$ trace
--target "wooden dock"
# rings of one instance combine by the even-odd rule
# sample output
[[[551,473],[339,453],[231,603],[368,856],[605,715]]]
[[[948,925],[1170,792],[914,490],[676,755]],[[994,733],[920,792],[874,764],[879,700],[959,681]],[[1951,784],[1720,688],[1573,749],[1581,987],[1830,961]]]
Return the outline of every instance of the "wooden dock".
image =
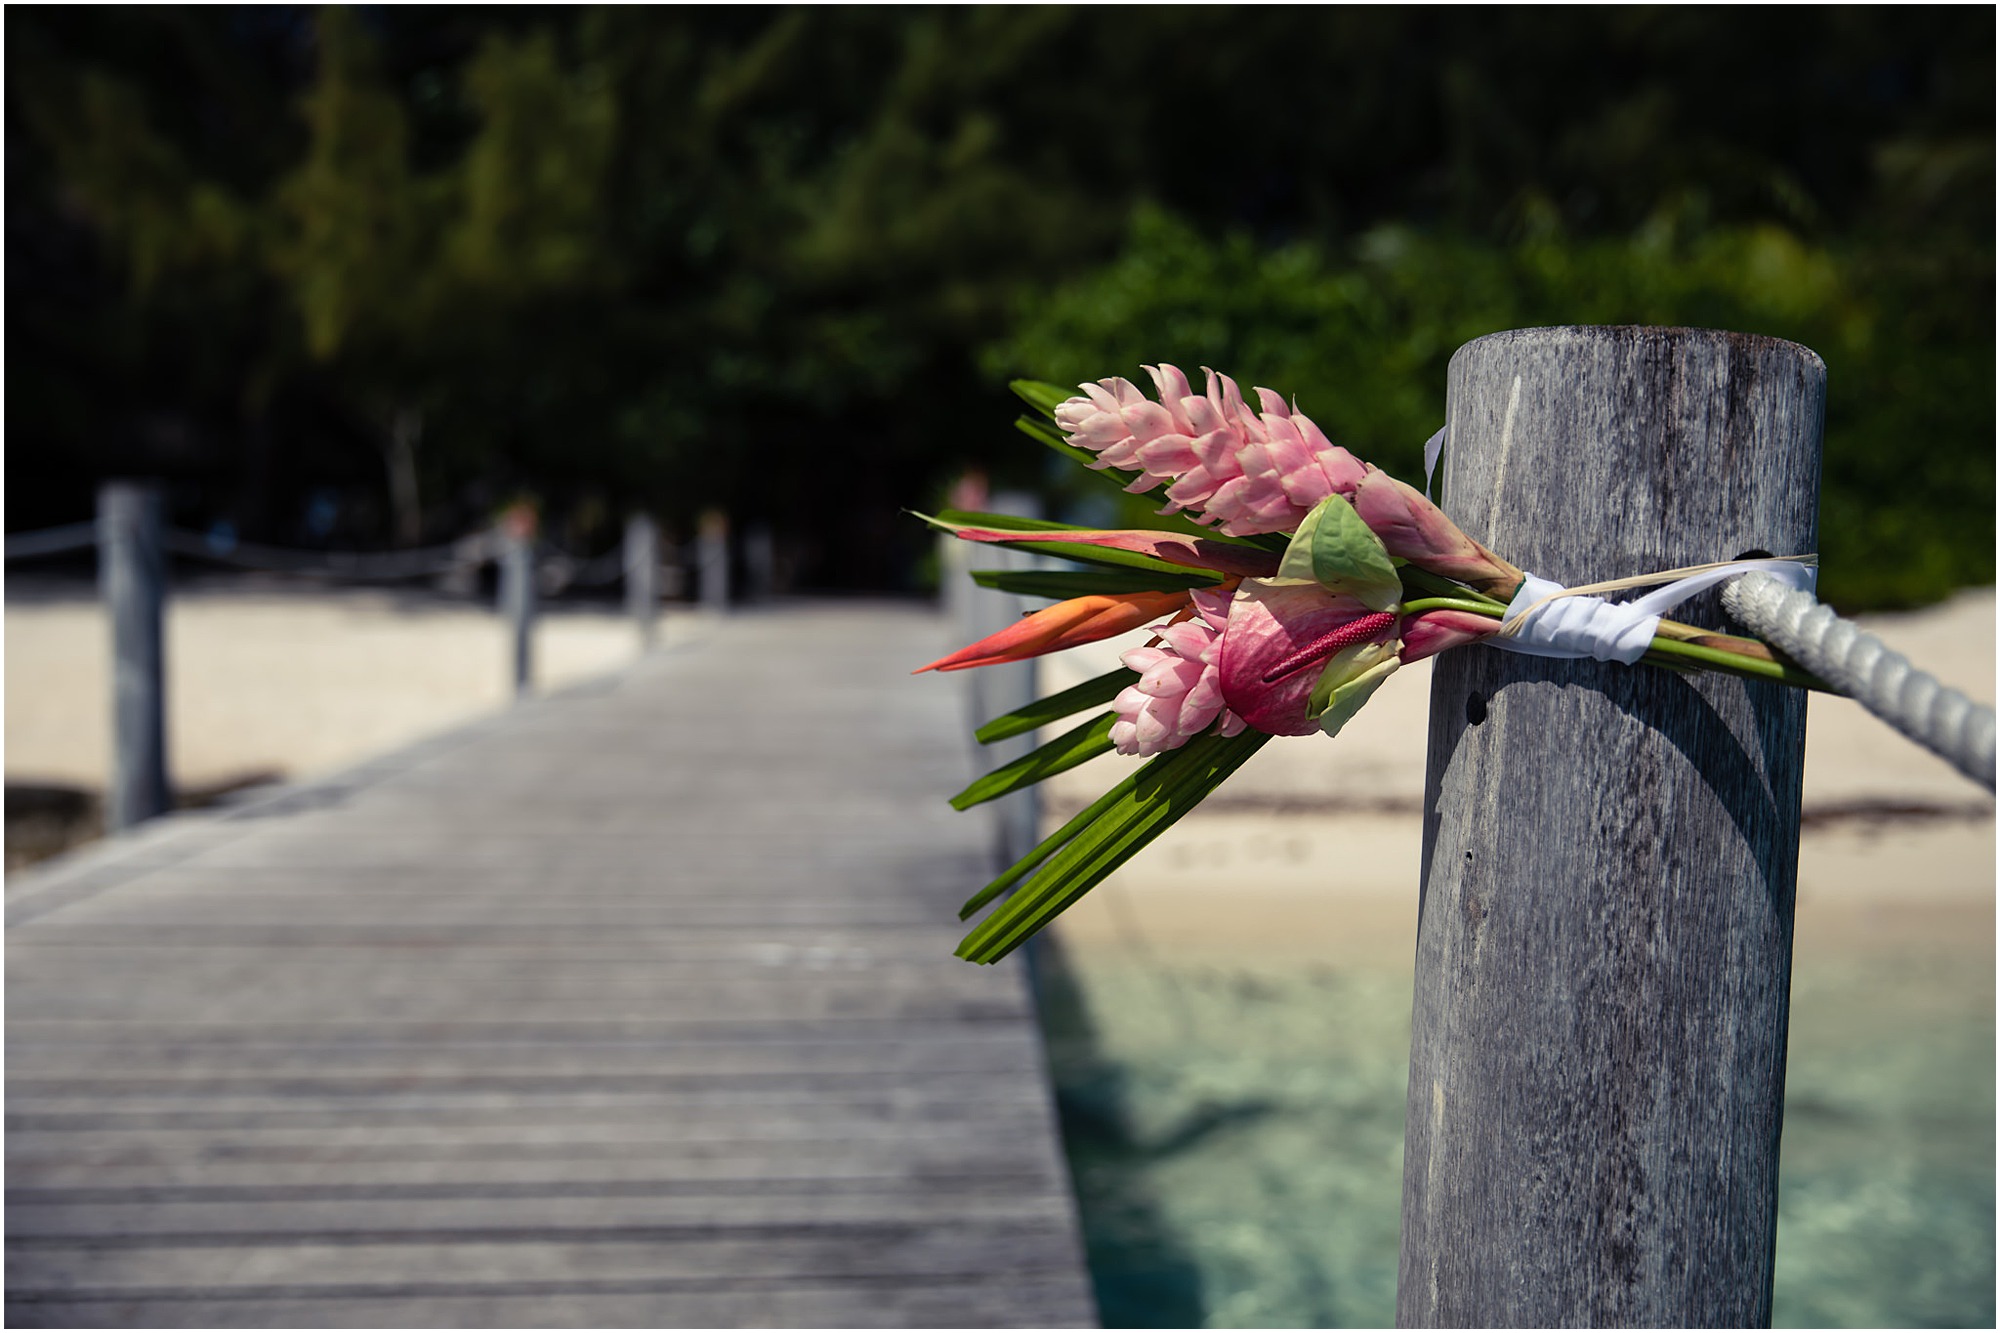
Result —
[[[954,905],[983,878],[992,826],[943,802],[969,775],[963,699],[951,680],[906,674],[943,650],[944,621],[916,607],[875,603],[779,610],[708,623],[613,679],[520,707],[342,774],[211,816],[178,817],[8,883],[6,1322],[24,1326],[1088,1326],[1094,1314],[1025,972],[956,961]]]

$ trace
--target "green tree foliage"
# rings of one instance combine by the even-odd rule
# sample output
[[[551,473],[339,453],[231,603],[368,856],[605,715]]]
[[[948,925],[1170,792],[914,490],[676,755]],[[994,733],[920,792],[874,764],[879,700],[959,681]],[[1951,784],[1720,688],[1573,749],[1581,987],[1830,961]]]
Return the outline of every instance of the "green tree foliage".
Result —
[[[1320,394],[1326,371],[1295,380],[1311,409],[1391,451],[1442,389],[1435,373],[1457,338],[1511,319],[1681,318],[1797,331],[1830,357],[1846,439],[1906,441],[1901,451],[1845,452],[1827,515],[1922,573],[1852,597],[1904,600],[1968,576],[1926,533],[1931,496],[1977,488],[1961,454],[1964,414],[1991,401],[1993,16],[1989,10],[1440,9],[1070,8],[199,8],[8,10],[8,314],[16,527],[79,516],[94,477],[133,467],[181,478],[183,521],[230,513],[279,540],[313,486],[362,498],[349,539],[379,542],[418,500],[429,535],[456,532],[523,488],[547,496],[553,517],[647,505],[684,524],[711,502],[773,521],[820,582],[902,583],[925,540],[900,517],[969,463],[1029,483],[1041,462],[1011,435],[994,369],[1096,375],[1202,347],[1257,378],[1288,379],[1296,342],[1373,376],[1369,393]],[[1077,307],[1090,291],[1133,316],[1196,301],[1172,347]]]
[[[1964,304],[1947,284],[1992,282],[1989,263],[1911,265],[1858,245],[1816,245],[1773,223],[1712,227],[1666,211],[1626,237],[1582,239],[1563,236],[1552,219],[1535,234],[1501,247],[1394,226],[1376,229],[1337,251],[1307,241],[1266,250],[1239,233],[1213,241],[1168,214],[1142,210],[1119,257],[1095,272],[1028,302],[1016,334],[985,353],[993,377],[1028,371],[1070,382],[1116,374],[1138,377],[1141,363],[1209,365],[1288,392],[1337,442],[1407,478],[1421,472],[1420,445],[1443,419],[1446,363],[1462,342],[1498,330],[1561,323],[1678,325],[1735,329],[1797,340],[1819,351],[1830,367],[1822,532],[1822,596],[1847,606],[1913,605],[1993,579],[1993,334],[1991,326],[1939,316]]]

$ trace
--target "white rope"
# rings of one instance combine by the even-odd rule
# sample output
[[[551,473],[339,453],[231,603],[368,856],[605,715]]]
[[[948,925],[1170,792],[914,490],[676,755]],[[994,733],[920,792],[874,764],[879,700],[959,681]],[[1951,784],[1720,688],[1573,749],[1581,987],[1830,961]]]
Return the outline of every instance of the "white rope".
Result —
[[[1995,713],[1991,707],[1975,704],[1960,691],[1945,687],[1875,638],[1815,600],[1809,592],[1793,590],[1762,573],[1748,573],[1725,586],[1722,597],[1726,612],[1842,694],[1848,695],[1911,740],[1935,752],[1990,791],[1995,789]]]
[[[1489,640],[1492,646],[1521,654],[1557,658],[1591,658],[1630,665],[1638,662],[1649,649],[1663,614],[1689,597],[1726,580],[1755,570],[1782,579],[1796,587],[1811,587],[1815,575],[1810,556],[1718,562],[1572,588],[1527,573],[1509,606],[1500,633]],[[1589,594],[1663,583],[1668,584],[1629,603],[1614,603]]]

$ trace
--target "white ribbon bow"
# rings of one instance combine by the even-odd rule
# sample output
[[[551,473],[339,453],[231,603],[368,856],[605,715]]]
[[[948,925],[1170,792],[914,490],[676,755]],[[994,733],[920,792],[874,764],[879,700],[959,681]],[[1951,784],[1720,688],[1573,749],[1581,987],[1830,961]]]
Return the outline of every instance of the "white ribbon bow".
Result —
[[[1528,574],[1507,609],[1501,632],[1487,641],[1497,648],[1527,655],[1558,658],[1588,658],[1634,665],[1647,652],[1663,613],[1697,593],[1746,572],[1763,571],[1796,589],[1812,590],[1816,579],[1815,556],[1753,559],[1691,567],[1570,590],[1552,581]],[[1613,603],[1588,593],[1656,583],[1663,579],[1676,580],[1630,603]]]

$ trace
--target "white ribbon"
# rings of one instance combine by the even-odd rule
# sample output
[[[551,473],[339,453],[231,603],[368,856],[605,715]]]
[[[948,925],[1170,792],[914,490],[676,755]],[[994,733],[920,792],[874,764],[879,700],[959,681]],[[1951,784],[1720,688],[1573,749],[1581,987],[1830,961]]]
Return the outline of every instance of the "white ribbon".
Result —
[[[1501,632],[1486,641],[1495,647],[1522,654],[1558,658],[1588,658],[1634,665],[1647,652],[1664,612],[1704,589],[1750,571],[1765,571],[1793,588],[1811,590],[1817,571],[1802,557],[1793,559],[1752,559],[1670,571],[1643,579],[1614,581],[1616,585],[1632,586],[1678,575],[1687,575],[1629,603],[1613,603],[1529,574],[1508,607]]]

